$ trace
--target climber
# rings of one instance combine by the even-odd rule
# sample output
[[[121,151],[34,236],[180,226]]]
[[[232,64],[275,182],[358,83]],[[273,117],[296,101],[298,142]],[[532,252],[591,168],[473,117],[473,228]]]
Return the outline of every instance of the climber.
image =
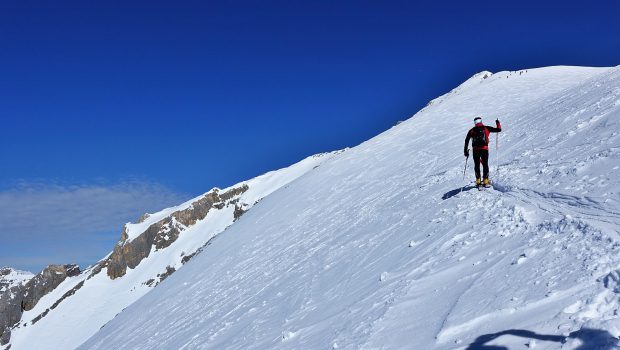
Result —
[[[468,147],[470,139],[472,140],[473,154],[473,158],[475,165],[476,185],[478,188],[481,184],[487,187],[491,187],[488,179],[489,171],[488,161],[489,157],[488,147],[489,141],[489,136],[491,132],[501,132],[501,126],[500,121],[496,119],[496,127],[485,126],[482,122],[482,118],[477,116],[474,120],[475,126],[468,131],[465,141],[464,154],[467,158],[469,155],[469,151]],[[481,183],[480,168],[481,162],[483,167],[483,179]]]

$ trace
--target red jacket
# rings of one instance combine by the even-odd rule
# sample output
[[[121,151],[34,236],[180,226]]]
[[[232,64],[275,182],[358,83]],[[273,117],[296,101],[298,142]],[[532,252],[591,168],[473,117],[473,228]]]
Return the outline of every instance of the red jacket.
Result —
[[[477,146],[473,147],[473,151],[484,150],[488,150],[488,144],[489,136],[491,132],[501,132],[501,125],[499,121],[500,120],[496,120],[496,127],[485,126],[481,123],[476,124],[473,128],[468,131],[465,141],[465,145],[464,147],[465,151],[467,151],[469,144],[470,139],[474,136],[475,128],[483,128],[486,135],[486,144],[483,146]]]

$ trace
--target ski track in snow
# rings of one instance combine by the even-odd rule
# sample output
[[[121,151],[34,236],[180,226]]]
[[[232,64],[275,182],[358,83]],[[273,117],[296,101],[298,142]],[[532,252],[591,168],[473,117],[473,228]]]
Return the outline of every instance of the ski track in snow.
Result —
[[[481,74],[441,97],[404,123],[323,163],[321,167],[263,199],[205,251],[109,323],[81,348],[277,349],[465,349],[479,337],[513,330],[486,344],[518,349],[528,343],[538,349],[572,349],[604,339],[600,334],[620,335],[620,236],[619,162],[620,154],[620,68],[603,69],[552,67],[524,72],[501,72],[485,78]],[[497,117],[503,122],[497,151],[491,138],[491,173],[494,189],[457,191],[463,184],[462,141],[475,115],[482,115],[488,125]],[[539,339],[521,336],[532,333],[553,336]],[[599,330],[599,336],[587,335],[585,328]],[[471,160],[466,181],[474,177]],[[613,343],[604,349],[618,348]]]

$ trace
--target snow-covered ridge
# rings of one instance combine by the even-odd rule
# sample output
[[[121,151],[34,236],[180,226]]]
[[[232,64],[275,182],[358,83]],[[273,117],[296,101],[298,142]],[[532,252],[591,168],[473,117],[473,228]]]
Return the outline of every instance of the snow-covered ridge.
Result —
[[[84,349],[149,349],[153,348],[196,349],[458,349],[492,347],[552,349],[615,349],[620,331],[620,132],[620,68],[553,67],[514,72],[500,72],[449,94],[403,123],[352,149],[266,198],[182,269],[120,314],[80,347]],[[471,187],[473,177],[470,160],[466,184],[463,180],[463,142],[474,116],[482,116],[485,124],[501,118],[503,131],[491,144],[491,174],[496,189],[480,192]]]
[[[493,84],[504,79],[523,77],[547,77],[547,82],[542,79],[537,80],[539,85],[553,84],[553,80],[566,78],[571,79],[572,74],[576,73],[581,74],[587,74],[591,72],[604,70],[609,68],[569,66],[552,66],[539,68],[525,69],[514,71],[503,71],[495,73],[488,71],[482,71],[475,74],[449,92],[434,99],[429,102],[426,107],[419,111],[418,113],[424,112],[429,107],[440,103],[446,99],[454,96],[465,90],[471,91],[482,84]],[[567,72],[571,72],[571,74],[564,74]]]
[[[237,184],[222,190],[216,187],[205,193],[197,197],[191,199],[177,206],[167,208],[155,213],[150,213],[144,214],[138,223],[126,223],[124,230],[126,237],[120,242],[131,241],[148,229],[148,227],[176,212],[190,208],[194,202],[196,202],[207,195],[215,191],[226,192],[231,189],[239,187],[247,184],[251,190],[242,196],[241,202],[251,206],[257,201],[290,182],[320,164],[320,162],[343,151],[332,152],[317,154],[306,158],[301,161],[286,168],[266,173],[248,181]]]
[[[482,71],[477,73],[472,76],[455,88],[451,90],[447,93],[438,97],[433,99],[434,100],[429,101],[425,108],[424,108],[417,113],[423,112],[426,108],[435,104],[440,103],[445,99],[450,96],[456,94],[465,89],[469,89],[481,83],[486,79],[492,76],[494,74],[489,71]]]
[[[73,349],[91,336],[122,310],[151,290],[171,274],[180,269],[206,247],[212,239],[232,225],[241,215],[249,210],[262,199],[306,174],[341,152],[330,152],[309,157],[286,168],[270,172],[248,181],[243,182],[222,190],[216,188],[183,204],[144,216],[140,223],[126,225],[119,241],[112,252],[99,262],[77,276],[68,278],[30,309],[24,312],[18,326],[11,330],[10,349]],[[130,263],[127,253],[132,249],[138,253]],[[118,272],[114,274],[109,273],[114,263]]]

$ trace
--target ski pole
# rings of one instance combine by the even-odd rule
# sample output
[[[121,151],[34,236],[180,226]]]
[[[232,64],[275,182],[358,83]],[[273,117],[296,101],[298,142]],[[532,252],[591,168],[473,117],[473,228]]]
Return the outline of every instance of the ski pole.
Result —
[[[465,180],[465,176],[467,168],[469,153],[469,149],[466,151],[468,151],[466,156],[466,160],[463,174],[463,181]],[[462,186],[459,192],[460,193],[462,193],[463,190],[465,186],[463,188]]]
[[[468,153],[466,157],[466,159],[463,175],[463,180],[465,180],[466,171],[468,162],[469,150],[468,148]]]
[[[498,145],[499,133],[496,133],[496,166],[497,176],[499,179],[499,173],[500,175],[499,168],[499,156]]]

